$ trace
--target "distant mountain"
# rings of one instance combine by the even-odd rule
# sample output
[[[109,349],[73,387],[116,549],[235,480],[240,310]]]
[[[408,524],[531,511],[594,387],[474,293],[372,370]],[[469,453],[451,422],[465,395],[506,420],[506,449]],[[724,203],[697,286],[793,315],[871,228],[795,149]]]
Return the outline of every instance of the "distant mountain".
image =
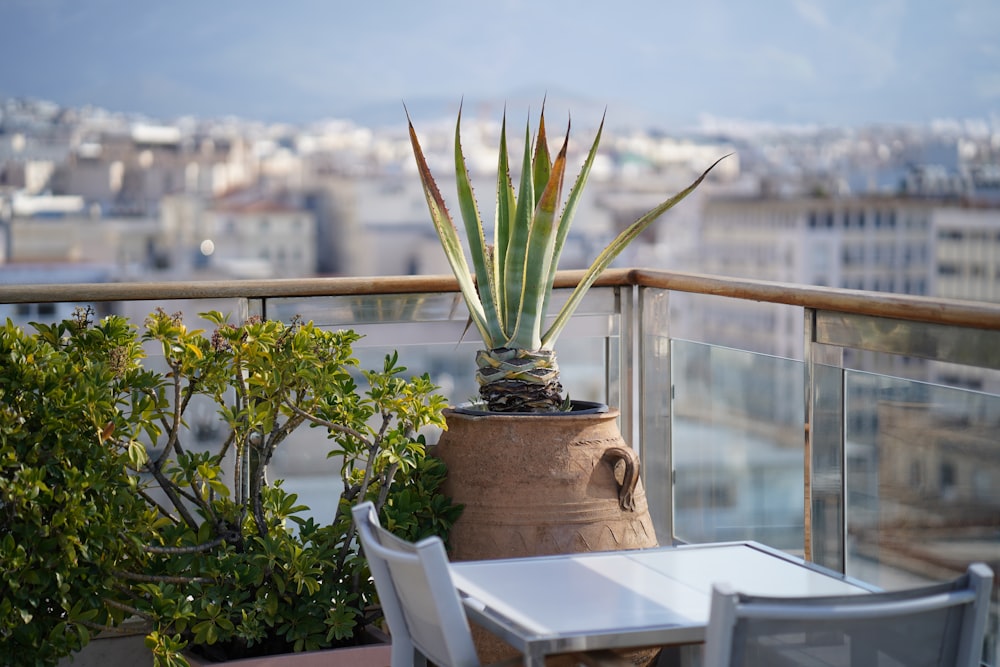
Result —
[[[404,103],[413,121],[433,122],[448,117],[453,118],[459,101],[442,97],[420,97],[403,99],[367,102],[351,108],[346,113],[347,119],[366,127],[378,128],[387,127],[402,127],[405,122]]]
[[[529,112],[535,121],[544,101],[548,124],[553,128],[563,128],[568,117],[574,126],[581,129],[596,127],[606,110],[606,127],[613,130],[658,128],[668,130],[675,129],[656,122],[652,115],[627,103],[599,99],[567,91],[549,91],[520,88],[503,97],[465,97],[429,96],[368,103],[349,109],[345,117],[360,125],[374,128],[399,127],[405,120],[403,103],[414,122],[429,123],[445,122],[454,123],[460,103],[466,118],[490,118],[499,122],[506,108],[509,122],[523,123]]]

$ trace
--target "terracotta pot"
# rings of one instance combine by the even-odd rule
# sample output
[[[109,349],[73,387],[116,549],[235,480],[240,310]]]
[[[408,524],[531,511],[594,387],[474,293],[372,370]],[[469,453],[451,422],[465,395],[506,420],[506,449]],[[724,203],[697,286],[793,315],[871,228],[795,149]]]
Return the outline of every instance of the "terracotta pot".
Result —
[[[449,556],[456,561],[656,547],[657,542],[639,472],[639,458],[621,437],[617,422],[619,411],[600,404],[577,402],[571,412],[550,414],[499,414],[458,408],[445,411],[448,426],[433,452],[447,464],[448,474],[442,491],[466,507],[450,533]],[[481,662],[493,662],[517,655],[507,644],[475,625],[472,631]],[[656,659],[659,648],[622,652],[637,665],[648,665]],[[569,659],[548,659],[551,666],[571,665]]]
[[[606,409],[550,414],[500,414],[451,409],[445,411],[448,426],[433,452],[449,467],[443,492],[466,507],[450,535],[450,555],[455,561],[651,547],[658,545],[639,474],[639,459],[621,437],[617,424],[618,410]]]

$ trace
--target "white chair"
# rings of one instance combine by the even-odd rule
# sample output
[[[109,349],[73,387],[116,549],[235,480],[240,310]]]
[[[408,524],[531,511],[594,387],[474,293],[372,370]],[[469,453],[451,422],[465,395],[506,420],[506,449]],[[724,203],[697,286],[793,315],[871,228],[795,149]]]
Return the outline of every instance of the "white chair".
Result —
[[[965,574],[951,582],[906,590],[852,596],[805,598],[772,598],[739,594],[726,585],[715,585],[706,639],[704,667],[865,666],[882,667],[974,667],[980,664],[993,576],[992,570],[983,563],[970,565]]]
[[[447,555],[442,540],[437,537],[429,537],[414,544],[393,535],[381,527],[373,504],[365,501],[352,508],[353,519],[378,592],[380,603],[388,625],[392,643],[391,656],[392,667],[408,667],[415,664],[425,664],[428,659],[439,667],[480,667],[467,618],[457,590],[452,582]],[[595,667],[614,667],[627,664],[612,653],[602,651],[574,654],[578,662]],[[500,664],[520,664],[520,657]]]

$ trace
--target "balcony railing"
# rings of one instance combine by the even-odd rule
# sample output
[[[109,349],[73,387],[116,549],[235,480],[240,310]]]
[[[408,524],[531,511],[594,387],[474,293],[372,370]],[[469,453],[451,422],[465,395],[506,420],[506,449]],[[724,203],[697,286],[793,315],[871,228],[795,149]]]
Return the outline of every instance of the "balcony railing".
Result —
[[[955,576],[976,559],[1000,571],[1000,305],[906,296],[657,271],[615,269],[603,274],[557,344],[564,385],[574,398],[604,401],[620,408],[622,434],[641,455],[648,500],[661,542],[754,538],[887,588]],[[154,307],[183,311],[186,319],[209,309],[288,320],[295,314],[324,326],[355,329],[365,335],[355,352],[369,366],[394,349],[413,373],[429,372],[455,404],[473,397],[474,352],[479,344],[452,277],[398,277],[168,283],[0,286],[0,314],[36,313],[27,304],[59,304],[48,313],[65,313],[76,303],[126,315],[138,324]],[[582,274],[561,272],[555,294],[565,296]],[[986,659],[996,665],[996,607]]]

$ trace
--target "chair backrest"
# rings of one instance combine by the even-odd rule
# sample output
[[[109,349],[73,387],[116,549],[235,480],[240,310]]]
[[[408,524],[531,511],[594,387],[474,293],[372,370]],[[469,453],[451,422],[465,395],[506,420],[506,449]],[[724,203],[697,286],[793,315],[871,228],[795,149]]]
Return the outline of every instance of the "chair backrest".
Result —
[[[399,667],[414,665],[415,651],[441,667],[478,667],[480,663],[474,646],[468,621],[458,593],[451,579],[446,551],[440,537],[429,537],[415,544],[399,538],[382,528],[373,504],[365,501],[352,508],[353,519],[373,577],[392,640],[392,666]]]
[[[950,667],[973,667],[980,664],[993,575],[992,570],[983,563],[970,565],[965,574],[951,582],[901,591],[835,597],[777,598],[743,595],[724,585],[716,585],[713,594],[705,648],[705,667],[807,666]]]

